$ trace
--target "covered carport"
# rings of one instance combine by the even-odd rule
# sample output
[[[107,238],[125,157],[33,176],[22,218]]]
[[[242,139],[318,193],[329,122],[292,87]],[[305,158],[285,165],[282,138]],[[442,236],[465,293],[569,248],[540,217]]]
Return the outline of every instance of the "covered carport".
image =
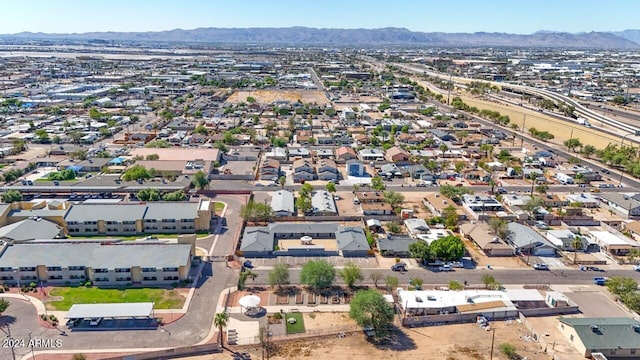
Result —
[[[67,326],[71,331],[97,331],[120,330],[135,330],[156,329],[158,325],[157,319],[153,318],[153,307],[154,303],[150,302],[142,303],[121,303],[111,304],[107,303],[99,304],[74,304],[64,318],[68,319]]]

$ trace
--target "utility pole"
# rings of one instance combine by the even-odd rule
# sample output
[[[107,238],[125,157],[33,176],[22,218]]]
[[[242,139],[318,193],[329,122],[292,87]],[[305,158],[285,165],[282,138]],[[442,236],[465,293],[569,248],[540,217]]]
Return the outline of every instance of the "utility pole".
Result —
[[[492,336],[491,347],[490,356],[490,360],[493,360],[494,345],[495,339],[495,328],[492,328]]]

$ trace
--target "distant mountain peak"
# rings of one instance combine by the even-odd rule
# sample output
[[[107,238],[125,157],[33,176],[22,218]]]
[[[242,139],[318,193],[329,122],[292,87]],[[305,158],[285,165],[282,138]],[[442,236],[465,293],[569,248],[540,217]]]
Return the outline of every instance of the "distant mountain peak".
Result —
[[[200,28],[188,30],[180,29],[150,32],[94,32],[78,34],[52,34],[25,32],[8,35],[0,35],[2,39],[24,40],[28,39],[65,40],[93,40],[118,41],[167,42],[219,44],[307,45],[356,46],[396,45],[401,46],[483,46],[530,47],[636,49],[640,48],[640,30],[626,30],[618,33],[604,32],[593,32],[576,34],[545,30],[526,35],[490,32],[463,33],[417,32],[401,27],[391,27],[371,29],[321,29],[298,26],[283,28]]]

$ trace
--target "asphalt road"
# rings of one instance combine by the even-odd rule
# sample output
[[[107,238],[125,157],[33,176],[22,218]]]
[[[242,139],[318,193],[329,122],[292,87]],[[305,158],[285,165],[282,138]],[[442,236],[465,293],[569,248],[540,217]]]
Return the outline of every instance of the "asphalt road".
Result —
[[[435,272],[422,268],[420,269],[410,269],[406,272],[396,272],[385,269],[363,269],[364,283],[371,284],[370,274],[374,272],[381,272],[385,277],[391,275],[396,276],[401,284],[408,284],[411,278],[421,278],[425,284],[446,284],[453,279],[462,282],[466,281],[470,284],[483,284],[482,277],[487,274],[492,275],[500,284],[593,284],[593,278],[597,276],[611,277],[618,276],[629,276],[640,282],[640,273],[632,270],[615,270],[604,272],[598,272],[574,270],[564,270],[538,271],[531,269],[510,269],[506,270],[498,269],[457,269],[451,272]],[[259,275],[254,282],[247,285],[255,284],[264,285],[268,284],[268,274],[270,270],[254,270]],[[290,269],[290,283],[295,284],[299,283],[300,269]],[[337,275],[335,283],[341,284],[345,283]]]

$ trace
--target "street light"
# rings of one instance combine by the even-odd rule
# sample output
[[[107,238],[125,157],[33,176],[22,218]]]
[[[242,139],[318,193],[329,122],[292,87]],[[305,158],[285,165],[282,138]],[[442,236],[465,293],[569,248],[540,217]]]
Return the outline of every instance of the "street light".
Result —
[[[31,360],[35,360],[34,349],[33,351],[32,336],[31,338],[32,333],[33,332],[29,331],[29,344],[31,352]]]

